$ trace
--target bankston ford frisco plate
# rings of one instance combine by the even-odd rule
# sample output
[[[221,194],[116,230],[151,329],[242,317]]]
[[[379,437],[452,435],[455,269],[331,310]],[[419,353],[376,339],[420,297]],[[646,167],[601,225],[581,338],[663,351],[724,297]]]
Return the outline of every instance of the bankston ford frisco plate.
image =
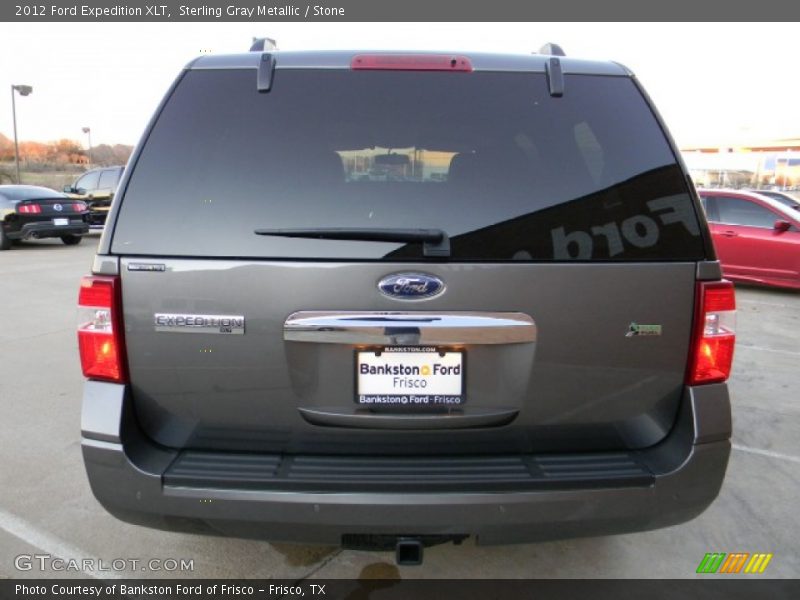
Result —
[[[363,406],[390,406],[415,408],[461,405],[466,401],[463,388],[465,366],[463,351],[432,347],[388,347],[356,351],[356,403]]]

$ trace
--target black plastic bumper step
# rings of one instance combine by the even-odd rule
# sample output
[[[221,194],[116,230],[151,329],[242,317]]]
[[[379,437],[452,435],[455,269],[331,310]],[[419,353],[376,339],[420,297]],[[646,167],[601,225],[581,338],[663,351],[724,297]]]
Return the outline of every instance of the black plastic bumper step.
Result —
[[[165,486],[185,487],[330,492],[405,491],[433,492],[438,491],[479,492],[594,487],[647,486],[654,483],[654,475],[637,460],[634,453],[618,452],[611,453],[425,457],[270,455],[183,451],[163,475],[163,482]]]

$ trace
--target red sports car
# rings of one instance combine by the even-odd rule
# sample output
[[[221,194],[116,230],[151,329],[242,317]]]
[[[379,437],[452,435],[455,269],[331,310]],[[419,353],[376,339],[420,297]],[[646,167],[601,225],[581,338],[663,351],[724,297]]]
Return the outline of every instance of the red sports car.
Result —
[[[752,192],[716,189],[699,191],[707,216],[718,257],[721,262],[725,277],[737,281],[749,282],[800,289],[800,213],[767,196]]]

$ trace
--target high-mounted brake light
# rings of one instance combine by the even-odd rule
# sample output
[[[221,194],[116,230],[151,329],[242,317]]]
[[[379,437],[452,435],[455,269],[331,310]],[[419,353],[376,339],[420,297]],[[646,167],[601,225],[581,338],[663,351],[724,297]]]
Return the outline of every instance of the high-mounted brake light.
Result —
[[[690,358],[687,374],[687,385],[695,385],[726,381],[730,375],[733,359],[735,340],[735,296],[733,284],[727,280],[718,282],[698,282],[697,290],[694,328]]]
[[[126,382],[123,354],[124,345],[120,323],[120,281],[118,277],[98,276],[87,276],[82,279],[79,297],[78,339],[81,364],[84,376],[88,378],[120,383]]]
[[[24,204],[18,206],[17,211],[20,214],[40,214],[42,211],[41,206],[37,204]]]
[[[351,70],[405,70],[428,71],[448,71],[471,72],[473,68],[469,58],[462,56],[447,55],[403,54],[367,54],[355,56],[351,62]]]

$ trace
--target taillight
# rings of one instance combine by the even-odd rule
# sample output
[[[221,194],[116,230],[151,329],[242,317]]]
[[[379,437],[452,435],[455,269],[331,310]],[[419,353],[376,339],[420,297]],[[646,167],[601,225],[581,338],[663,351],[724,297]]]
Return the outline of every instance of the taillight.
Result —
[[[687,373],[687,384],[694,385],[726,381],[730,375],[733,359],[735,340],[735,297],[733,284],[727,280],[718,282],[698,282],[697,291],[694,328],[690,360]]]
[[[17,207],[17,212],[20,214],[40,214],[42,211],[41,206],[37,204],[24,204]]]
[[[367,54],[355,56],[351,62],[351,70],[395,70],[452,71],[471,72],[473,68],[469,58],[462,56],[445,55],[385,54]]]
[[[120,323],[120,281],[118,277],[100,276],[82,277],[79,295],[79,306],[78,337],[81,364],[84,376],[88,378],[120,383],[127,382],[123,358],[124,345]]]
[[[87,210],[87,206],[85,203],[81,202],[76,202],[78,203],[73,203],[72,206],[73,211],[78,212],[83,212]]]

